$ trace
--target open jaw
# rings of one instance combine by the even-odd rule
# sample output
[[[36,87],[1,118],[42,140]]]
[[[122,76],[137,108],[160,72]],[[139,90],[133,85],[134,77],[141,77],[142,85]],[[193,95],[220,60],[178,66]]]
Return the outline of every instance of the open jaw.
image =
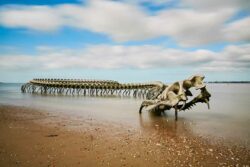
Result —
[[[171,101],[170,103],[169,100],[161,101],[156,101],[158,102],[151,100],[145,101],[145,103],[142,103],[141,107],[140,108],[140,113],[145,106],[146,110],[155,111],[162,111],[169,110],[172,108],[176,109],[179,111],[183,110],[188,110],[192,108],[197,103],[206,103],[208,107],[209,110],[210,108],[209,102],[211,95],[207,90],[206,87],[203,87],[198,90],[202,91],[195,97],[191,100],[189,101],[185,100],[181,100],[175,105],[171,105]]]
[[[189,109],[188,110],[192,108],[195,104],[196,106],[196,103],[206,103],[208,107],[208,109],[210,109],[210,105],[209,103],[211,95],[207,90],[206,87],[204,87],[199,90],[201,90],[200,94],[193,98],[193,99],[186,103],[183,104],[185,105],[178,104],[177,108],[180,110],[185,110]]]

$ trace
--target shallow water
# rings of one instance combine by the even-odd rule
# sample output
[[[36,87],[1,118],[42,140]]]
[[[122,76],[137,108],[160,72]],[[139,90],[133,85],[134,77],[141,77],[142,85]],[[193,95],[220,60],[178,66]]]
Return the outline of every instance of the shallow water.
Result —
[[[78,119],[83,119],[90,118],[99,121],[103,121],[114,122],[119,124],[128,125],[143,131],[147,131],[151,129],[157,129],[157,132],[165,134],[167,130],[173,134],[179,134],[183,133],[187,130],[190,130],[196,134],[204,136],[223,138],[246,145],[249,145],[250,141],[250,131],[249,127],[250,123],[250,114],[249,110],[250,106],[250,84],[208,84],[208,90],[212,95],[210,105],[210,111],[205,104],[199,104],[189,111],[179,113],[179,118],[178,122],[174,122],[174,114],[173,110],[167,111],[161,117],[145,111],[139,116],[138,112],[142,99],[137,99],[125,97],[95,97],[73,96],[62,96],[27,94],[21,93],[20,88],[21,84],[0,84],[0,104],[6,104],[44,109]]]

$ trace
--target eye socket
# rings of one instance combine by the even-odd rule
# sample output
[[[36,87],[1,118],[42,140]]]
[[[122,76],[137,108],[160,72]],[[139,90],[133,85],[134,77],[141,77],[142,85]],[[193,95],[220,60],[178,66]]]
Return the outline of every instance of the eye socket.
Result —
[[[193,95],[190,90],[186,90],[185,94],[187,95],[185,96],[193,96]]]
[[[178,94],[178,90],[176,89],[172,91],[176,94]]]

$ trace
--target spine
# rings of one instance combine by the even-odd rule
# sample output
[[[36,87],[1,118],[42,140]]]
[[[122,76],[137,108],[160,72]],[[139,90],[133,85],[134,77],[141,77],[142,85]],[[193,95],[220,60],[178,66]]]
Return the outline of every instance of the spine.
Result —
[[[34,79],[23,85],[22,84],[21,91],[24,93],[37,93],[41,94],[70,95],[79,95],[102,96],[118,96],[125,96],[142,97],[146,97],[151,89],[163,85],[159,82],[147,83],[120,83],[116,81],[110,80],[88,80],[56,79]]]

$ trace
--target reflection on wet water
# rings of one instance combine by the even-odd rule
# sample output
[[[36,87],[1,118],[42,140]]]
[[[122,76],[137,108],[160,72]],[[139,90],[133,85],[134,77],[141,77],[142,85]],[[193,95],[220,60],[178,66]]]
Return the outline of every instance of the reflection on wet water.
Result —
[[[64,114],[81,119],[92,118],[101,121],[107,121],[132,126],[143,131],[157,131],[157,133],[164,135],[179,135],[191,130],[192,131],[200,135],[222,137],[234,140],[240,142],[250,143],[250,129],[248,128],[250,123],[250,114],[249,110],[250,104],[250,84],[211,84],[207,86],[212,95],[210,104],[212,109],[208,110],[206,104],[199,104],[189,111],[179,113],[179,118],[178,122],[174,122],[174,110],[166,111],[164,115],[158,116],[151,112],[143,111],[141,115],[138,112],[142,99],[138,99],[122,97],[94,97],[72,96],[54,96],[50,95],[46,96],[27,94],[22,94],[20,91],[21,84],[0,84],[0,104],[11,104],[49,110],[55,112]]]
[[[180,118],[180,120],[179,121],[175,121],[172,117],[167,114],[166,112],[159,115],[158,113],[150,112],[148,112],[143,115],[139,115],[139,121],[141,130],[151,133],[153,132],[157,132],[157,135],[161,136],[165,136],[165,135],[173,137],[178,136],[184,134],[191,129],[189,129],[190,122],[185,121],[185,118]]]

